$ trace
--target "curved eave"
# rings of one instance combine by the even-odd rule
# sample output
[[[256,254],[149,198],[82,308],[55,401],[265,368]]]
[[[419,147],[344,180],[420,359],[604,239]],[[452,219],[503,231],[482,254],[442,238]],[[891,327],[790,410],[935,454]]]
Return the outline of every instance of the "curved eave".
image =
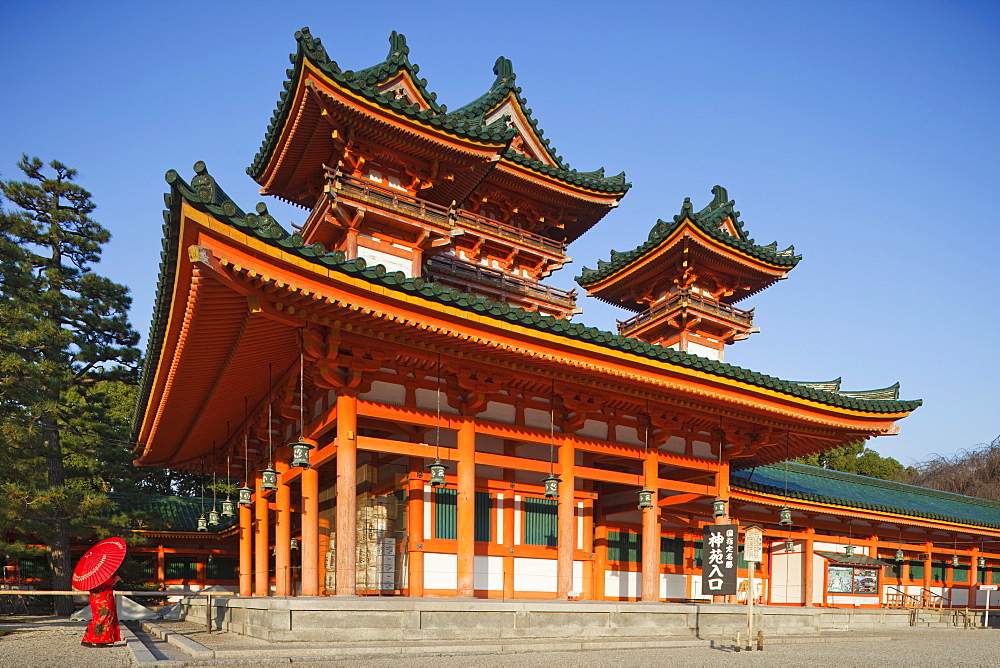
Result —
[[[323,295],[344,313],[370,323],[373,315],[383,319],[383,325],[419,339],[434,337],[441,341],[461,341],[473,353],[524,364],[526,373],[543,366],[565,370],[599,384],[611,381],[647,391],[656,387],[699,411],[707,404],[768,416],[778,424],[788,420],[822,429],[870,435],[894,432],[893,423],[920,405],[920,401],[868,401],[808,388],[736,367],[520,309],[416,280],[347,262],[277,231],[270,225],[261,229],[229,201],[214,205],[185,201],[171,209],[178,224],[174,240],[167,239],[173,258],[166,258],[160,288],[136,418],[136,441],[148,444],[161,423],[184,429],[183,422],[164,414],[161,405],[173,386],[194,383],[198,390],[178,400],[178,410],[203,411],[205,392],[221,392],[230,398],[266,392],[267,379],[259,379],[261,359],[268,359],[268,350],[292,350],[290,358],[272,359],[279,369],[294,362],[296,322],[258,333],[245,323],[246,301],[242,294],[228,295],[213,280],[194,272],[191,245],[197,242],[216,248],[222,260],[232,263],[234,255],[244,254],[243,266],[257,266],[285,289],[305,282],[313,301]],[[211,337],[181,333],[182,323],[214,322]],[[140,463],[187,460],[177,452],[155,453],[140,452]],[[250,387],[235,369],[245,363],[247,375],[256,368],[257,386]],[[233,338],[241,327],[257,344]],[[241,381],[230,386],[217,380],[224,375]],[[231,352],[245,349],[249,352],[245,362]],[[206,297],[200,305],[192,291],[201,289]],[[180,196],[179,185],[173,184],[172,197]],[[444,324],[434,327],[423,325],[434,320]],[[194,374],[194,380],[181,378],[184,373]]]
[[[627,281],[628,277],[640,271],[679,243],[686,233],[706,249],[728,258],[749,271],[769,277],[764,284],[751,291],[747,296],[767,287],[786,276],[791,267],[768,262],[726,244],[722,244],[688,219],[684,219],[670,234],[636,258],[632,259],[613,269],[606,274],[595,279],[582,280],[582,276],[577,278],[577,282],[591,294],[600,297],[599,293],[611,288],[620,281]]]
[[[311,103],[310,86],[325,93],[330,100],[348,105],[357,111],[419,138],[437,143],[444,149],[495,160],[497,155],[507,147],[513,136],[512,132],[501,135],[492,132],[488,134],[474,128],[468,132],[451,128],[450,124],[441,120],[441,115],[430,112],[415,112],[398,102],[380,100],[366,93],[364,89],[340,83],[308,59],[300,59],[290,80],[291,93],[284,95],[273,123],[268,130],[261,150],[247,172],[267,191],[273,188],[277,166],[286,164],[291,158],[287,153],[294,134],[300,132],[312,133],[313,127],[300,128],[304,113],[303,106]],[[313,126],[321,121],[317,118],[311,120]]]

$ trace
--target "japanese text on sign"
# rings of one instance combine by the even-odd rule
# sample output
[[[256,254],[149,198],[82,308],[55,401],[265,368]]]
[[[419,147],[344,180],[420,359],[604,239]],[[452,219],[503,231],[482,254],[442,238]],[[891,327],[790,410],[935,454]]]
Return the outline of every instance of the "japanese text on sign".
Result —
[[[704,529],[704,555],[702,567],[702,595],[731,595],[737,593],[737,525],[706,525]]]

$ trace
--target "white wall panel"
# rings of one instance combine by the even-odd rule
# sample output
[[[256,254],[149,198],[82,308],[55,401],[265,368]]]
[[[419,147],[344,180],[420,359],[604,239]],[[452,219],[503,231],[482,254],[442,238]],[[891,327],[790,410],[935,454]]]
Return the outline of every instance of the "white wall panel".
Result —
[[[457,589],[457,554],[425,553],[424,560],[424,587],[430,589]]]
[[[552,559],[514,558],[514,587],[515,591],[557,592],[557,561]]]

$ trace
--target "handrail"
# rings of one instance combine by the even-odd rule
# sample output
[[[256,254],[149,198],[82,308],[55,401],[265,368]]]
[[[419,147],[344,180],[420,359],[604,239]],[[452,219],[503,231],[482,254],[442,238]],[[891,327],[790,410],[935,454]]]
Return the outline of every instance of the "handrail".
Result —
[[[462,226],[527,243],[557,255],[564,254],[566,247],[565,243],[462,209],[453,209],[414,197],[404,192],[396,192],[356,177],[341,174],[334,176],[334,188],[362,201],[389,209],[403,211],[410,215],[439,224],[445,224],[457,222]]]
[[[747,327],[752,325],[754,309],[746,311],[688,290],[680,290],[655,306],[624,321],[618,321],[618,333],[623,335],[630,331],[676,307],[682,307],[688,305],[684,302],[695,302],[700,309],[720,316]]]
[[[426,262],[429,269],[455,277],[490,286],[502,291],[515,293],[534,298],[565,307],[575,306],[575,291],[567,291],[540,283],[535,283],[516,278],[503,272],[451,256],[430,256]]]
[[[202,590],[186,590],[164,591],[157,590],[147,591],[113,590],[114,595],[139,596],[210,596],[227,595],[238,596],[234,593],[225,593],[217,591],[209,592]],[[45,596],[81,596],[90,595],[88,590],[41,590],[19,589],[0,589],[0,595]]]

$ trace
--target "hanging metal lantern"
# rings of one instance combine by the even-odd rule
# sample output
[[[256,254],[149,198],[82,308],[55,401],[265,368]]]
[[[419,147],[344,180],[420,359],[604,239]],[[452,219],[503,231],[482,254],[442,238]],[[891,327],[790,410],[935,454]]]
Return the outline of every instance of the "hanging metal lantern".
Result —
[[[293,454],[291,466],[307,469],[311,467],[309,459],[309,452],[313,446],[307,443],[300,441],[289,444]]]
[[[790,539],[784,540],[784,548],[785,552],[790,553],[794,551],[795,547],[794,541]]]
[[[898,563],[903,561],[905,557],[904,553],[901,549],[897,549],[895,553],[895,559]]]
[[[217,509],[213,506],[212,510],[208,513],[208,517],[207,524],[210,526],[217,526],[220,522],[220,514]]]
[[[951,564],[953,567],[957,567],[960,565],[959,556],[957,555],[953,555],[951,559]]]
[[[558,498],[558,486],[561,481],[562,480],[553,474],[543,480],[544,488],[543,496],[546,498]]]
[[[727,514],[726,505],[726,500],[722,499],[716,499],[713,503],[713,516],[716,517],[724,516]]]
[[[232,517],[234,514],[234,504],[230,497],[227,497],[221,504],[222,508],[221,515],[226,518]]]
[[[277,481],[277,471],[273,469],[269,463],[269,467],[261,471],[261,477],[262,481],[261,485],[261,489],[265,491],[270,490],[278,490]]]
[[[785,506],[779,512],[779,524],[783,526],[788,526],[792,525],[792,512],[789,507]]]
[[[252,497],[253,491],[248,487],[242,487],[238,489],[238,504],[242,506],[252,506]]]
[[[855,553],[855,546],[848,544],[845,548],[845,553],[849,556],[853,556]]]
[[[652,499],[653,492],[644,488],[638,492],[639,501],[638,506],[639,509],[643,509],[650,508],[654,507]]]
[[[208,530],[207,521],[206,517],[203,515],[197,519],[197,531],[202,532],[207,532]]]
[[[435,459],[434,463],[428,467],[431,473],[430,484],[433,487],[441,487],[446,485],[445,476],[445,472],[448,468],[439,459]]]
[[[977,562],[978,568],[982,569],[986,567],[986,558],[983,556],[979,556],[977,560]]]
[[[293,550],[298,550],[300,547],[300,543],[299,539],[293,537],[290,541],[290,549]]]

